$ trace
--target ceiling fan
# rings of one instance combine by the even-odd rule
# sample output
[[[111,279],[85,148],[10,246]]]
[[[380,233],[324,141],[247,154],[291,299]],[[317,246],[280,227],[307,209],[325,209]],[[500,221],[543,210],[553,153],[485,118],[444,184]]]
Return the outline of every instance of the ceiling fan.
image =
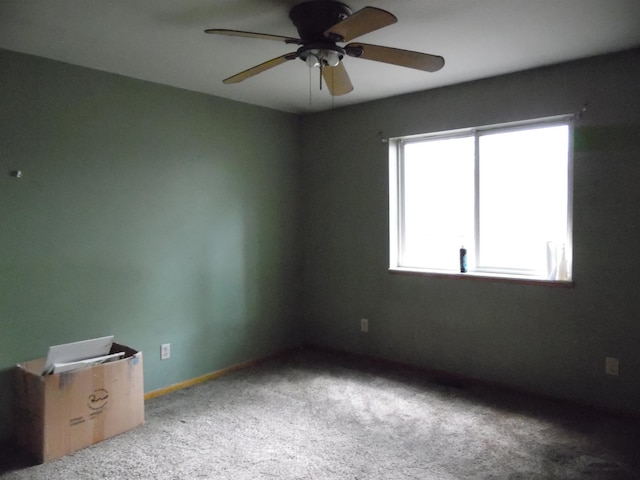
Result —
[[[435,72],[444,66],[444,58],[440,56],[400,49],[356,42],[341,47],[336,44],[346,42],[397,22],[397,18],[389,12],[375,7],[366,7],[354,13],[346,4],[332,0],[311,0],[293,7],[288,15],[297,29],[300,38],[225,29],[206,29],[205,33],[279,41],[300,46],[297,50],[272,59],[223,80],[225,84],[237,83],[291,60],[298,58],[306,62],[309,67],[320,67],[320,88],[323,78],[331,95],[338,96],[346,94],[354,89],[342,61],[345,55],[431,72]]]

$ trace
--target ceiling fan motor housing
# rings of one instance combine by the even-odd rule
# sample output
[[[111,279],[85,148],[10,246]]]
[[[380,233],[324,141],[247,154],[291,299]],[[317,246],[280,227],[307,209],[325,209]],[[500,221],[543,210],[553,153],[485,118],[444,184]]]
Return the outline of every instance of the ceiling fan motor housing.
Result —
[[[289,15],[298,32],[301,39],[304,43],[327,43],[327,38],[324,34],[329,28],[349,17],[353,11],[346,5],[340,2],[329,0],[315,0],[302,3],[292,8]],[[331,39],[329,40],[339,41],[339,39]]]

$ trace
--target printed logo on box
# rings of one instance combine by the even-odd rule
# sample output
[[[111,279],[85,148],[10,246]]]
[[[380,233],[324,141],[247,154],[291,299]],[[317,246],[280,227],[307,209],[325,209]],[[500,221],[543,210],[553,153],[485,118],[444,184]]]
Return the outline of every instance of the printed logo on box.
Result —
[[[100,388],[95,390],[88,398],[88,403],[87,405],[90,409],[95,411],[103,409],[106,406],[109,396],[108,390]]]

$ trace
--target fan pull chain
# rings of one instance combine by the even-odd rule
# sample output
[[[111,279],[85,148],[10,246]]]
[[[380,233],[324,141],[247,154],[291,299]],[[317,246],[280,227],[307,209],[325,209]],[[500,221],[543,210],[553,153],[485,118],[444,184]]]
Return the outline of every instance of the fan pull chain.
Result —
[[[335,110],[335,97],[332,92],[331,95],[331,109],[334,110]],[[334,77],[335,69],[332,69],[331,72],[331,82],[333,86],[334,89],[335,87],[335,79]]]
[[[321,60],[320,62],[319,71],[320,73],[319,77],[319,81],[320,91],[322,91],[322,81],[323,65]]]
[[[309,74],[309,106],[311,109],[312,103],[312,68],[308,68]]]

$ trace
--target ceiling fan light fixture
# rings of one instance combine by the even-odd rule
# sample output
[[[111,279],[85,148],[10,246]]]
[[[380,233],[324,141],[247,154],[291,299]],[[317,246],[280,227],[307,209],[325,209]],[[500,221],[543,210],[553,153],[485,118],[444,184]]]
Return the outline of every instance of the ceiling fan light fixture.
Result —
[[[305,62],[309,68],[319,67],[320,65],[320,61],[318,57],[315,55],[311,54],[306,57]]]
[[[341,57],[336,51],[332,50],[325,50],[323,53],[324,60],[328,66],[335,67],[340,63]]]
[[[297,51],[298,55],[310,68],[317,67],[325,67],[327,66],[334,67],[338,66],[345,53],[344,50],[337,46],[333,45],[316,45],[312,46],[303,46]]]

